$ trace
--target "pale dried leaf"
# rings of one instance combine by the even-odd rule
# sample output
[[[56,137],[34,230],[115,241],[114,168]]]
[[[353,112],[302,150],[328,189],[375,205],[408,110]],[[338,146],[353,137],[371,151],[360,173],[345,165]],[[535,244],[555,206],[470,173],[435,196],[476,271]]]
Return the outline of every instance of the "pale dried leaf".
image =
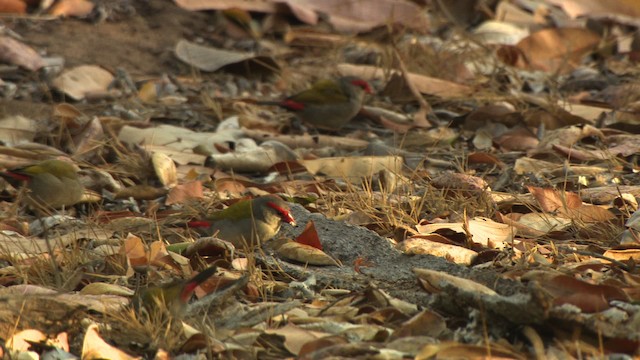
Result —
[[[98,325],[95,324],[90,325],[85,333],[82,349],[82,359],[104,359],[121,360],[140,359],[131,356],[104,341],[98,333]]]
[[[31,71],[37,71],[45,65],[44,61],[34,49],[8,36],[0,36],[0,61],[20,66]]]
[[[442,291],[444,287],[452,286],[466,292],[475,293],[482,295],[497,296],[498,294],[491,289],[481,284],[468,279],[457,277],[443,272],[432,270],[416,268],[417,269],[413,269],[414,273],[422,280],[426,282],[436,291]]]
[[[313,160],[303,160],[299,161],[307,170],[311,174],[323,175],[340,178],[366,178],[385,170],[395,173],[399,173],[403,164],[403,159],[399,156],[351,156],[347,157],[324,158]]]
[[[161,152],[154,152],[151,158],[152,164],[156,175],[160,181],[160,183],[166,187],[170,188],[176,186],[178,182],[177,177],[177,172],[175,164],[173,160],[167,155]]]
[[[95,93],[106,92],[110,84],[113,82],[114,78],[112,74],[101,67],[93,65],[83,65],[67,70],[53,80],[52,85],[58,90],[63,92],[75,100],[81,100],[91,93]]]
[[[27,329],[19,332],[7,339],[6,343],[6,347],[11,350],[20,352],[27,351],[32,348],[30,342],[37,343],[44,342],[47,338],[47,336],[39,330],[31,329]]]
[[[51,15],[65,17],[65,16],[86,17],[93,11],[94,5],[93,3],[87,0],[61,0],[56,2],[53,7],[48,10]]]
[[[339,266],[339,264],[332,258],[324,252],[311,246],[302,244],[295,242],[288,242],[277,248],[277,254],[284,258],[301,263],[318,266]]]
[[[326,333],[306,330],[292,324],[289,324],[285,326],[277,329],[268,329],[264,332],[268,334],[276,334],[284,337],[284,344],[287,350],[294,355],[298,355],[302,347],[308,342],[329,335]]]
[[[131,296],[134,294],[134,291],[126,287],[115,284],[104,283],[100,282],[95,282],[89,284],[82,288],[79,294],[84,295],[108,295]]]
[[[278,71],[278,66],[272,58],[265,56],[261,56],[251,53],[232,51],[203,46],[184,40],[180,40],[176,46],[175,51],[177,57],[184,62],[201,70],[213,72],[220,69],[224,66],[246,62],[249,65],[259,67],[268,71]]]
[[[407,254],[415,255],[418,254],[428,254],[444,258],[457,264],[466,265],[470,265],[477,254],[475,251],[460,246],[442,243],[419,237],[414,237],[403,241],[400,249]]]
[[[38,123],[34,120],[18,115],[11,116],[8,116],[0,119],[0,142],[9,146],[14,146],[21,143],[33,141],[38,128]]]

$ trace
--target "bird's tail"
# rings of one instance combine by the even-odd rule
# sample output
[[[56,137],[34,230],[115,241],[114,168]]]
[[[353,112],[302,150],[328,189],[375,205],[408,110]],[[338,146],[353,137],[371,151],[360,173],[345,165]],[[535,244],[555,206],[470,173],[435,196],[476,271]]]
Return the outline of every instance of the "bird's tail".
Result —
[[[193,277],[189,280],[185,284],[181,294],[179,295],[183,299],[190,299],[191,295],[196,288],[198,286],[206,280],[212,275],[216,272],[217,268],[216,266],[211,266]]]

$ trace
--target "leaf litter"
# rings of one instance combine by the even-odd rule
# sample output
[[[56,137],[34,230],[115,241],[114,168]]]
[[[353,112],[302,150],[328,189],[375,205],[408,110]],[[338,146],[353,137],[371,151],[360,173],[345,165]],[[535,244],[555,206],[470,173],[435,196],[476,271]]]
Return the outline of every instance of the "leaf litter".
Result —
[[[67,159],[78,165],[85,193],[78,205],[62,210],[33,211],[25,203],[26,191],[3,182],[0,194],[0,334],[3,357],[31,354],[93,358],[167,357],[188,354],[212,357],[273,358],[529,358],[630,357],[640,355],[640,297],[638,212],[637,115],[637,5],[566,1],[500,2],[460,7],[457,3],[377,0],[343,6],[342,2],[200,1],[65,1],[7,5],[3,40],[2,103],[0,167],[8,169],[52,158]],[[291,114],[256,102],[282,98],[305,89],[316,80],[357,75],[375,88],[356,118],[333,134],[299,126]],[[203,231],[202,216],[246,198],[278,193],[289,202],[298,227],[283,225],[276,239],[245,249]],[[183,316],[168,315],[161,306],[144,315],[129,304],[142,289],[188,278],[212,265],[218,270],[198,287]]]

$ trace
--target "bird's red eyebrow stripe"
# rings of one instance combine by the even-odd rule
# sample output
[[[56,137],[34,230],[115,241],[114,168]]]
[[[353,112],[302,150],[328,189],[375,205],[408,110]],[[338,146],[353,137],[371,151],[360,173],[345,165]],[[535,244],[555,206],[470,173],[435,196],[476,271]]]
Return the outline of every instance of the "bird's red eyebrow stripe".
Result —
[[[272,202],[267,202],[267,206],[268,206],[274,209],[279,212],[284,221],[288,223],[295,223],[295,220],[291,215],[289,211],[283,208]]]
[[[371,87],[370,87],[369,83],[363,80],[353,80],[351,83],[356,86],[359,86],[363,88],[366,93],[372,93]]]

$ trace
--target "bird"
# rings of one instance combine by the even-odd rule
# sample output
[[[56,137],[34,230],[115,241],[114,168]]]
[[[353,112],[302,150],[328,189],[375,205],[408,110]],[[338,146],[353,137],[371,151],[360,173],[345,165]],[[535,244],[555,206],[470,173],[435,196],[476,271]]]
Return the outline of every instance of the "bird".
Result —
[[[357,77],[345,76],[336,80],[326,79],[318,81],[308,89],[279,101],[256,101],[260,105],[271,105],[278,106],[294,113],[303,122],[321,130],[325,130],[334,132],[339,130],[353,119],[361,109],[366,93],[371,94],[372,90],[368,82]]]
[[[187,280],[176,280],[160,286],[152,286],[141,290],[134,295],[132,302],[133,306],[137,313],[145,312],[151,316],[168,313],[173,316],[179,316],[183,315],[188,303],[192,296],[196,288],[210,277],[216,272],[217,266],[211,266]]]
[[[82,199],[84,191],[84,187],[79,178],[77,172],[75,165],[69,162],[56,159],[48,159],[35,164],[19,168],[12,169],[0,172],[0,176],[17,189],[24,183],[28,189],[27,202],[35,209],[58,209],[74,205]]]
[[[289,204],[277,195],[270,194],[252,199],[244,200],[236,203],[223,210],[218,211],[208,215],[203,225],[208,226],[209,234],[230,242],[237,248],[243,248],[268,241],[274,237],[280,229],[282,221],[296,227],[296,222],[290,211]]]

